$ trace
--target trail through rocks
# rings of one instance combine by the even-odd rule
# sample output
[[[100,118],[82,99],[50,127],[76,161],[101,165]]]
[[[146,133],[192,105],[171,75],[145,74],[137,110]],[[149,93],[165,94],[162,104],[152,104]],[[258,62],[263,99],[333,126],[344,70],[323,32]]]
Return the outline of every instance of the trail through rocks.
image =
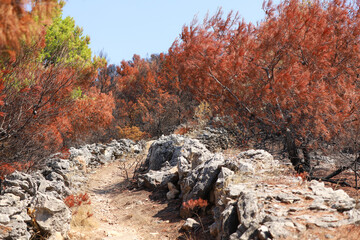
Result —
[[[124,171],[121,168],[121,162],[116,161],[94,170],[89,176],[87,183],[83,188],[90,195],[91,205],[95,227],[84,226],[76,227],[72,226],[69,236],[72,239],[94,239],[109,240],[113,239],[134,240],[140,240],[157,239],[161,240],[174,239],[181,235],[178,231],[184,222],[179,216],[177,208],[179,207],[180,202],[175,200],[168,202],[163,192],[152,192],[137,189],[129,190],[126,186],[130,183],[126,180]]]

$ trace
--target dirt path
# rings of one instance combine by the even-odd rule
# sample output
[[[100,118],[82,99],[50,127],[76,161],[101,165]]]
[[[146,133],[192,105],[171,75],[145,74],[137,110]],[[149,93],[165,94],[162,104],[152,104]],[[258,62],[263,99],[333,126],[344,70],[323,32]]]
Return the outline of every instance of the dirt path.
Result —
[[[158,239],[156,240],[176,239],[181,235],[178,231],[184,222],[179,216],[177,208],[181,202],[176,200],[172,201],[166,201],[165,192],[152,192],[136,189],[130,190],[126,187],[127,183],[124,172],[120,167],[122,162],[117,161],[104,166],[89,175],[89,179],[84,189],[90,196],[91,204],[93,215],[91,218],[93,224],[76,227],[72,226],[69,236],[72,239],[86,240],[91,239],[112,240],[143,240]]]

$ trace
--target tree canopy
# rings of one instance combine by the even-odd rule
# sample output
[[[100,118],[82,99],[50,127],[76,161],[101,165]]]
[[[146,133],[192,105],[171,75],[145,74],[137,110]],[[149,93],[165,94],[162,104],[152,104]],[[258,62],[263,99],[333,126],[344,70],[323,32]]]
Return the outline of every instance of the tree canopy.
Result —
[[[211,113],[206,119],[218,117],[230,122],[237,132],[241,143],[273,141],[282,143],[296,171],[312,171],[309,152],[318,148],[340,151],[348,149],[355,153],[359,152],[360,120],[359,48],[360,44],[360,5],[359,1],[334,0],[312,1],[286,0],[275,6],[271,1],[264,1],[265,18],[257,25],[247,23],[235,12],[224,15],[221,9],[214,16],[208,16],[201,22],[196,21],[184,26],[179,38],[175,40],[168,52],[145,59],[135,54],[132,60],[122,62],[118,65],[108,65],[104,58],[98,57],[91,59],[90,40],[70,17],[62,18],[60,1],[13,1],[1,0],[0,6],[0,48],[0,135],[0,161],[16,162],[28,156],[26,161],[34,163],[49,153],[70,147],[85,141],[108,141],[113,138],[130,136],[135,139],[146,136],[153,137],[171,133],[180,125],[194,122],[201,108]],[[25,4],[31,4],[31,10],[25,10]]]
[[[182,80],[182,84],[191,90],[198,98],[207,100],[219,113],[234,116],[245,131],[254,134],[272,136],[282,136],[290,158],[296,168],[310,170],[310,164],[307,152],[321,142],[331,143],[350,140],[346,136],[353,136],[354,131],[358,131],[359,117],[357,110],[359,106],[359,82],[358,78],[360,17],[358,4],[345,1],[315,1],[308,3],[296,0],[282,1],[278,6],[273,6],[271,1],[264,1],[265,19],[257,26],[240,21],[238,15],[231,13],[224,18],[221,10],[211,18],[206,18],[203,23],[194,23],[189,26],[184,26],[180,39],[174,43],[169,52],[168,61],[174,62],[173,67]],[[297,150],[302,149],[306,159],[301,159]]]
[[[62,15],[59,15],[54,18],[51,25],[46,29],[45,42],[45,47],[42,52],[41,57],[42,61],[47,65],[51,64],[55,64],[61,62],[66,63],[70,63],[75,65],[82,66],[91,63],[91,49],[89,48],[90,38],[89,36],[83,36],[83,29],[75,25],[74,19],[70,17],[63,18]]]

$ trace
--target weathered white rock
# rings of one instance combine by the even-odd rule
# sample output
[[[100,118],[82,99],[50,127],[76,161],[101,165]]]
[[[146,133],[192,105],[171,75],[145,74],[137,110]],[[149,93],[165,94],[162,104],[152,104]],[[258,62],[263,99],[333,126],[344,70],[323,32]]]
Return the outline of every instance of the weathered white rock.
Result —
[[[206,148],[213,152],[220,149],[226,149],[230,146],[231,140],[230,142],[229,135],[230,135],[227,130],[223,128],[219,128],[205,127],[205,129],[198,130],[192,133],[196,135],[195,139],[197,139],[206,146]]]
[[[181,192],[183,200],[186,201],[190,199],[197,199],[199,198],[206,199],[210,193],[213,187],[217,180],[218,175],[220,172],[221,167],[224,163],[224,159],[222,154],[215,154],[208,160],[204,162],[193,170],[190,175],[181,181],[180,182]]]
[[[261,225],[259,229],[258,227],[258,238],[261,240],[266,240],[271,239],[271,235],[268,227],[263,225],[262,226]]]
[[[230,184],[223,190],[226,192],[227,196],[231,198],[236,199],[245,191],[246,191],[247,187],[247,186],[243,184]]]
[[[255,223],[259,223],[263,220],[263,216],[264,217],[262,208],[260,207],[258,203],[258,199],[255,193],[251,192],[245,192],[240,195],[240,196],[237,203],[238,219],[240,224],[244,225],[247,229],[248,228]]]
[[[168,163],[172,167],[177,165],[179,161],[179,158],[183,157],[190,164],[192,168],[194,168],[201,163],[207,159],[211,154],[206,147],[197,140],[184,137],[177,135],[172,135],[168,136],[164,136],[156,141],[154,141],[149,149],[149,152],[145,164],[145,168],[152,170],[159,170],[165,166],[164,164]],[[182,169],[178,169],[182,173]]]
[[[199,227],[200,227],[199,221],[198,223],[196,220],[195,220],[191,218],[187,218],[185,223],[182,225],[181,229],[185,231],[189,231],[193,229],[195,229]]]
[[[343,190],[337,190],[335,191],[331,188],[327,188],[325,187],[323,182],[319,182],[314,180],[310,182],[309,188],[313,191],[315,195],[320,196],[327,202],[329,206],[339,211],[346,211],[350,210],[354,208],[356,203],[354,199],[350,198]]]
[[[31,234],[28,232],[27,228],[27,224],[23,221],[12,221],[1,229],[3,230],[1,231],[0,232],[0,239],[28,240],[31,238]]]
[[[141,176],[142,182],[143,180],[142,184],[151,189],[154,188],[160,187],[164,188],[167,186],[168,182],[176,182],[178,178],[178,174],[177,172],[173,172],[169,170],[158,171],[150,170],[150,171],[146,173]]]
[[[271,223],[266,223],[266,224],[273,239],[286,238],[290,237],[291,236],[291,232],[290,232],[285,228],[290,226],[289,225],[287,222],[269,222]]]
[[[230,204],[230,205],[227,206],[224,211],[221,212],[221,229],[217,230],[220,232],[221,230],[221,235],[224,239],[229,237],[232,233],[236,232],[239,223],[236,206]]]
[[[0,224],[8,224],[10,221],[9,215],[5,214],[0,214]]]
[[[51,233],[59,232],[64,234],[69,230],[70,226],[71,217],[71,213],[67,206],[66,206],[64,202],[50,195],[46,195],[39,193],[36,198],[33,207],[35,211],[35,218],[39,226],[45,230]]]
[[[325,203],[324,199],[320,198],[315,198],[313,202],[309,207],[310,210],[327,210],[329,209],[328,206],[325,205]]]
[[[17,204],[20,200],[20,197],[10,193],[7,193],[3,195],[0,195],[0,208],[2,207],[13,206]]]
[[[206,149],[206,147],[197,140],[184,137],[177,135],[171,135],[169,136],[164,136],[153,142],[149,149],[148,155],[142,169],[144,173],[139,177],[140,183],[152,188],[157,187],[166,187],[169,181],[176,182],[177,178],[181,179],[186,177],[192,169],[194,169],[213,155]],[[172,171],[176,166],[176,172]]]
[[[266,151],[262,150],[254,150],[252,149],[244,152],[241,152],[235,159],[231,159],[227,160],[226,166],[230,168],[231,170],[244,173],[261,173],[265,172],[272,171],[278,167],[279,163],[276,159],[275,161],[272,155]]]
[[[283,203],[291,204],[292,203],[296,202],[301,201],[301,198],[290,193],[281,193],[276,196],[276,199]]]

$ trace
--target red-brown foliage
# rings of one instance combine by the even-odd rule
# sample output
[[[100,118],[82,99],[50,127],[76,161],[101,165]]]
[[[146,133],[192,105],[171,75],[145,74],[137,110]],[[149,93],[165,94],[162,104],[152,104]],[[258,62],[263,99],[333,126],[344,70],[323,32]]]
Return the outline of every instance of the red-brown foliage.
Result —
[[[69,140],[75,141],[80,140],[86,140],[85,136],[90,136],[93,134],[99,134],[112,122],[113,118],[112,111],[115,107],[114,100],[111,93],[107,94],[99,92],[101,91],[95,87],[91,87],[83,97],[75,100],[74,104],[66,116],[67,120],[63,117],[61,124],[65,122],[68,124],[67,129],[65,137]]]
[[[7,55],[14,59],[17,51],[21,48],[20,43],[23,39],[28,42],[32,40],[32,36],[36,35],[41,30],[44,23],[49,23],[49,18],[56,8],[59,7],[57,0],[44,0],[40,1],[30,0],[20,0],[16,1],[6,0],[0,0],[0,55],[2,56]]]
[[[202,23],[194,22],[182,30],[180,39],[176,40],[167,54],[154,55],[149,59],[142,59],[135,54],[131,61],[123,61],[120,66],[91,64],[82,69],[61,63],[45,66],[38,61],[38,54],[44,46],[43,36],[44,32],[32,19],[36,16],[49,16],[56,4],[50,1],[1,1],[0,10],[6,7],[7,11],[0,11],[0,23],[6,31],[0,32],[0,48],[4,53],[0,78],[0,160],[9,163],[22,159],[33,164],[50,153],[83,141],[93,141],[106,133],[110,137],[118,137],[118,133],[139,138],[142,134],[153,137],[173,132],[177,126],[191,120],[194,115],[194,109],[204,99],[213,113],[203,118],[204,122],[210,121],[213,116],[225,116],[233,121],[244,137],[259,141],[270,138],[282,141],[292,162],[298,171],[310,170],[308,151],[324,144],[340,148],[351,147],[354,152],[359,151],[360,121],[360,87],[358,78],[360,18],[358,2],[348,2],[344,0],[303,2],[299,0],[282,1],[277,7],[269,1],[265,1],[263,7],[266,13],[265,19],[256,26],[243,21],[238,14],[232,12],[224,17],[220,9],[213,17],[206,17]],[[32,11],[25,11],[23,3],[33,3]],[[24,35],[28,36],[23,45],[19,45]],[[179,134],[189,130],[179,128]]]
[[[18,163],[23,166],[32,167],[39,164],[48,155],[80,141],[86,140],[109,125],[113,119],[112,114],[114,103],[111,93],[102,93],[94,85],[97,74],[97,67],[95,63],[83,67],[62,63],[44,65],[39,59],[39,55],[44,47],[44,37],[45,31],[33,31],[35,22],[27,23],[11,19],[3,19],[0,13],[1,24],[10,24],[8,20],[19,29],[18,41],[23,43],[20,46],[18,42],[11,45],[6,37],[0,39],[1,46],[9,50],[16,50],[16,57],[11,59],[6,55],[0,54],[1,59],[0,64],[2,69],[7,69],[0,71],[0,163],[10,163],[3,166],[9,166],[5,173],[9,173],[13,170],[12,163]],[[30,10],[18,9],[25,16],[38,18],[39,27],[44,27],[42,17],[51,16],[49,11],[56,9],[57,4],[50,5],[58,1],[35,1]],[[4,1],[0,3],[0,8],[6,5],[10,13],[15,6],[9,8],[9,4],[19,4],[18,8],[25,7],[24,3],[32,3],[32,1]],[[30,41],[23,41],[22,37],[25,32]],[[79,97],[73,95],[77,90],[82,93]],[[5,29],[1,34],[11,34]],[[32,30],[26,29],[34,26]]]
[[[116,109],[115,117],[120,127],[131,126],[135,126],[140,127],[142,131],[146,132],[152,136],[159,136],[165,133],[170,133],[178,122],[180,113],[174,113],[179,104],[177,96],[173,94],[164,87],[165,81],[160,74],[161,64],[162,58],[154,56],[149,60],[141,59],[139,56],[135,55],[132,61],[127,62],[123,61],[118,69],[118,73],[117,84],[114,96],[116,100]]]
[[[182,126],[180,127],[176,129],[175,128],[174,134],[184,135],[185,134],[189,132],[190,132],[191,128],[186,126]]]
[[[77,207],[83,204],[85,204],[90,205],[91,203],[89,195],[86,193],[80,193],[77,195],[73,195],[73,194],[68,196],[64,199],[64,203],[70,208],[75,207]]]
[[[5,176],[12,173],[13,172],[17,170],[18,171],[22,171],[27,169],[31,164],[32,163],[16,163],[18,162],[12,163],[7,163],[1,162],[0,165],[0,180],[4,180]]]
[[[185,209],[188,209],[193,211],[197,208],[204,208],[208,206],[208,204],[207,200],[205,200],[200,198],[198,199],[191,199],[186,202],[182,202],[184,203],[182,204]]]
[[[126,127],[117,127],[118,132],[118,136],[120,139],[127,138],[125,139],[130,139],[134,141],[138,141],[144,138],[145,134],[144,132],[140,131],[139,127],[134,126],[130,127],[124,126]]]
[[[248,134],[278,136],[286,140],[285,147],[294,166],[309,169],[309,161],[301,162],[297,149],[302,149],[307,159],[307,149],[315,148],[317,143],[324,141],[328,143],[345,139],[350,130],[354,131],[359,121],[358,109],[359,103],[358,65],[359,59],[359,43],[360,19],[358,4],[341,1],[314,1],[308,4],[298,0],[285,1],[274,7],[269,0],[264,3],[264,8],[267,14],[265,20],[256,26],[240,21],[237,14],[231,13],[223,19],[221,11],[210,18],[206,18],[202,24],[193,23],[183,28],[181,39],[175,42],[169,52],[167,61],[172,63],[173,72],[178,73],[183,89],[190,89],[194,95],[209,102],[216,113],[233,116]]]

